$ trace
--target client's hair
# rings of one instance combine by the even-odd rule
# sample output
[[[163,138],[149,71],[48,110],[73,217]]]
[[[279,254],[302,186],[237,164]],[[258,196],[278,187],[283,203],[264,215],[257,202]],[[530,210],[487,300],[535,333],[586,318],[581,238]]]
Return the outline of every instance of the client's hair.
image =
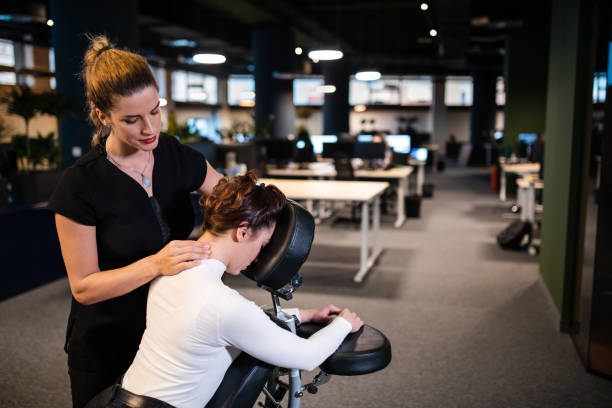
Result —
[[[256,173],[252,170],[244,175],[236,176],[232,178],[223,177],[214,188],[211,194],[207,196],[202,195],[199,202],[204,214],[204,221],[203,226],[204,230],[218,236],[228,230],[238,227],[242,222],[246,222],[253,232],[257,233],[259,229],[270,226],[279,216],[287,201],[283,193],[275,186],[256,182]]]

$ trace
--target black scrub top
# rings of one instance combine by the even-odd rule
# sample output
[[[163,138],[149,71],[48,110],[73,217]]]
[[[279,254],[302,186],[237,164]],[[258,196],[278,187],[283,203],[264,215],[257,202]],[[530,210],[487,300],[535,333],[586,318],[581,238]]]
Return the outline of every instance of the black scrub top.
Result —
[[[139,183],[123,172],[109,161],[102,146],[96,146],[65,172],[48,204],[49,209],[81,224],[95,226],[99,267],[101,271],[123,267],[159,251],[169,240],[186,239],[192,230],[194,221],[193,210],[189,195],[201,186],[206,176],[206,159],[198,152],[181,144],[173,137],[161,134],[158,146],[154,149],[153,194],[159,205],[162,217],[170,231],[165,234],[156,214],[156,205]],[[145,327],[146,303],[149,285],[146,284],[122,296],[87,306],[80,304],[73,298],[68,324],[65,347],[69,366],[75,369],[87,371],[116,370],[121,373],[129,366],[138,348]]]

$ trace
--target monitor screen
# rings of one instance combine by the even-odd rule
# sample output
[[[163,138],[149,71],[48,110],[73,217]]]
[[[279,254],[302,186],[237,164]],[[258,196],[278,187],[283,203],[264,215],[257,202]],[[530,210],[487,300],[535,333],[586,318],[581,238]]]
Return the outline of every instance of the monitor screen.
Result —
[[[323,154],[323,143],[337,143],[337,135],[310,135],[310,139],[313,146],[313,150],[315,154]]]
[[[519,133],[518,138],[519,141],[527,145],[527,146],[531,146],[531,144],[537,140],[537,133]]]
[[[323,149],[322,156],[325,158],[334,158],[337,153],[342,153],[350,157],[353,157],[355,142],[337,142],[335,143],[323,143]]]
[[[287,160],[292,160],[296,152],[296,145],[294,141],[286,140],[266,140],[257,143],[265,146],[266,150],[266,156],[268,160],[276,160],[280,161]]]
[[[387,144],[391,147],[394,152],[399,153],[406,153],[404,154],[410,153],[411,149],[411,139],[410,135],[406,134],[398,134],[394,135],[387,135],[386,138]]]
[[[497,131],[493,133],[493,136],[495,140],[499,140],[503,138],[503,132],[501,131]]]
[[[384,159],[386,147],[384,143],[364,142],[357,142],[354,147],[353,157],[365,159]]]
[[[411,150],[411,155],[414,160],[421,161],[426,161],[428,156],[428,150],[425,148],[415,148]]]
[[[357,136],[357,142],[372,142],[373,140],[373,135],[369,134],[361,134]]]

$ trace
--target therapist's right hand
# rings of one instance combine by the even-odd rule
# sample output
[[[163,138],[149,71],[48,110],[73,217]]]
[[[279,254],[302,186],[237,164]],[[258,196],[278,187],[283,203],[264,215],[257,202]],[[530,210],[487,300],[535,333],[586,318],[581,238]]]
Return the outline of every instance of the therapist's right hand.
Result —
[[[159,275],[174,275],[200,264],[201,260],[206,259],[211,255],[210,244],[189,240],[172,240],[158,252],[152,256],[155,265]]]
[[[352,326],[351,333],[353,333],[357,331],[363,326],[363,322],[356,313],[352,312],[347,308],[343,309],[339,315],[341,317],[348,321],[351,325]]]

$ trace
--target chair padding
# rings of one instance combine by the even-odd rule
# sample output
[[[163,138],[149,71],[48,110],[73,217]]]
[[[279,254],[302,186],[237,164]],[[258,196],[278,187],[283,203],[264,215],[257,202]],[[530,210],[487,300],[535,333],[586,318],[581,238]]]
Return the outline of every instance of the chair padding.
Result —
[[[290,282],[292,277],[297,273],[309,254],[313,240],[315,226],[313,217],[308,211],[292,200],[288,200],[287,204],[282,212],[270,241],[259,254],[257,260],[241,273],[254,280],[259,284],[275,290],[281,288]]]
[[[266,364],[243,352],[235,359],[226,372],[222,381],[212,398],[204,408],[233,408],[252,407],[255,403],[258,397],[272,372],[273,368]]]
[[[349,376],[366,374],[381,370],[387,366],[391,360],[391,345],[387,338],[378,330],[365,324],[360,330],[347,336],[336,352],[321,364],[320,368],[328,374],[337,375]],[[298,332],[300,336],[306,338],[322,328],[322,325],[310,323],[299,325]]]

